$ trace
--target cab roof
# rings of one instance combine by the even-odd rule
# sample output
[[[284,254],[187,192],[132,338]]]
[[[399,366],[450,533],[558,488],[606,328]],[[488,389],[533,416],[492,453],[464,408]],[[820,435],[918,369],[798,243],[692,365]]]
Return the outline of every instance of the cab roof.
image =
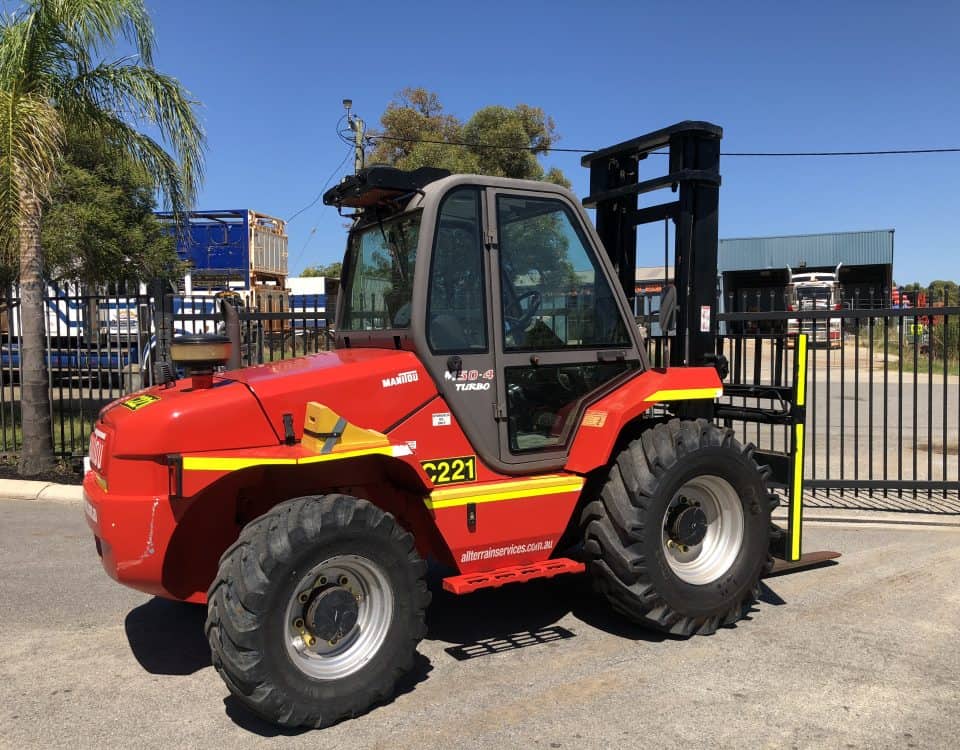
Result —
[[[374,166],[344,178],[338,185],[325,192],[323,198],[324,205],[336,205],[338,209],[383,207],[398,212],[419,205],[428,194],[442,193],[459,184],[471,184],[508,189],[558,193],[564,194],[575,200],[569,190],[561,186],[542,181],[469,174],[452,174],[447,170],[430,167],[422,167],[416,170],[408,171],[386,166]]]

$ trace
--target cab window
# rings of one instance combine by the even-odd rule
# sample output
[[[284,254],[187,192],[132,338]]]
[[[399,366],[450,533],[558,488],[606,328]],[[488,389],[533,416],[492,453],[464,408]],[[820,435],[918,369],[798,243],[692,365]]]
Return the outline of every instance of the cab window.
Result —
[[[353,232],[348,243],[347,264],[347,282],[344,291],[346,301],[341,330],[350,331],[400,329],[409,327],[420,217],[419,213],[370,224]]]
[[[499,196],[497,202],[503,335],[505,350],[551,350],[577,348],[630,347],[629,336],[614,295],[577,221],[567,206],[558,199]]]
[[[428,320],[428,340],[431,350],[436,353],[483,353],[488,349],[484,290],[480,191],[474,188],[462,188],[449,193],[440,208],[432,258],[427,316]]]
[[[577,415],[584,398],[614,379],[638,368],[638,360],[603,363],[596,362],[588,363],[507,367],[504,374],[507,396],[508,428],[509,449],[514,453],[555,448],[566,443],[575,424]]]

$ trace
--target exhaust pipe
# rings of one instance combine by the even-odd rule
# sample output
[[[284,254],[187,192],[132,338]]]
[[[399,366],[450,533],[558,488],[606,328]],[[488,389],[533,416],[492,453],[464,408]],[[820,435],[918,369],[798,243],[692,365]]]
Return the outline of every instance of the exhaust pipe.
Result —
[[[224,319],[225,331],[231,345],[230,356],[226,364],[226,369],[231,370],[241,369],[241,337],[239,316],[236,307],[225,299],[221,299],[221,312]]]

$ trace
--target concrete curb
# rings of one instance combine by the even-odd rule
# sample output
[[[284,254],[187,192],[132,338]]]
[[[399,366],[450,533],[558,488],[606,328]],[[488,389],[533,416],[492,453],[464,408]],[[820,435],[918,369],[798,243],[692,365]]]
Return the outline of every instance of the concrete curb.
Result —
[[[82,487],[78,485],[59,484],[50,482],[24,480],[0,479],[0,500],[35,500],[53,502],[80,503],[82,499]]]
[[[884,511],[809,507],[805,507],[803,513],[804,523],[871,524],[960,528],[960,515],[942,514],[902,511]],[[786,508],[780,507],[773,512],[772,519],[776,522],[785,524],[787,519]]]

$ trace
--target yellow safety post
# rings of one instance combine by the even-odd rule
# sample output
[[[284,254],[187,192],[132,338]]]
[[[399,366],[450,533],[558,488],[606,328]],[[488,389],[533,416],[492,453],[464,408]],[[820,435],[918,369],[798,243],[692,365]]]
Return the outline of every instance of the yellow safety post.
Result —
[[[800,560],[802,551],[804,444],[807,349],[807,334],[798,334],[796,343],[793,378],[794,386],[794,400],[791,414],[793,426],[792,475],[789,494],[788,525],[788,546],[786,552],[787,561],[792,562]]]

